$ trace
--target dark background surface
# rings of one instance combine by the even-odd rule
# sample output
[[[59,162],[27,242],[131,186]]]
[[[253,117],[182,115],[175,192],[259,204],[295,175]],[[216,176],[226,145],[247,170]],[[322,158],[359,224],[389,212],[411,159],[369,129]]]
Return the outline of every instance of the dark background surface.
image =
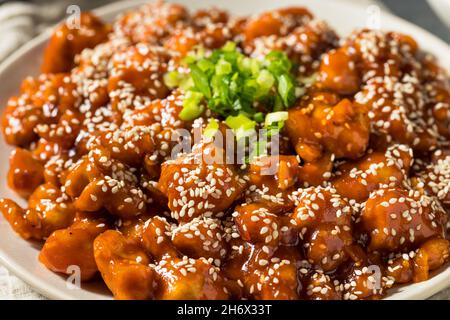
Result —
[[[450,44],[450,30],[437,16],[426,0],[376,0],[382,3],[395,14],[418,25],[423,28],[433,33],[445,41]],[[16,1],[31,2],[39,3],[39,0],[0,0],[0,5],[3,3]],[[108,1],[103,0],[99,1],[93,0],[88,2],[96,8],[95,2],[98,2],[98,5],[101,5]],[[73,4],[77,4],[77,0],[73,0]],[[51,2],[52,0],[46,0],[45,2]],[[53,1],[57,2],[59,0],[53,0]],[[359,0],[352,0],[356,2]],[[184,0],[180,0],[181,3]],[[112,2],[116,0],[111,0]]]
[[[395,14],[433,33],[448,43],[450,43],[450,30],[437,16],[426,0],[378,0],[382,3]]]

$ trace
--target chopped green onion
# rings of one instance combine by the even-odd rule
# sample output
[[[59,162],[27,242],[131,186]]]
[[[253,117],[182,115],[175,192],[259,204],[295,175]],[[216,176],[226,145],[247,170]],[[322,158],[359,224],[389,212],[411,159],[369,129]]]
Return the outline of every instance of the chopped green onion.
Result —
[[[232,42],[233,41],[228,41],[222,48],[223,51],[228,52],[232,52],[236,50],[236,43]]]
[[[251,73],[252,67],[252,59],[248,57],[242,56],[241,55],[238,59],[237,64],[238,62],[238,70],[244,73]]]
[[[265,126],[268,127],[275,123],[284,123],[288,118],[288,112],[286,111],[278,111],[280,112],[275,112],[269,113],[266,115],[265,122]]]
[[[224,75],[228,74],[232,72],[232,65],[228,62],[226,60],[220,59],[222,60],[219,60],[215,68],[216,74],[220,75]]]
[[[276,112],[273,112],[266,115],[265,123],[264,127],[267,131],[266,133],[267,137],[270,137],[279,133],[282,128],[284,127],[284,123],[288,118],[288,112],[286,111],[280,111]]]
[[[283,74],[289,73],[292,67],[292,64],[285,53],[280,51],[271,51],[265,58],[265,62],[267,66],[267,69],[273,74],[277,76],[279,76]]]
[[[244,128],[247,129],[252,129],[255,127],[256,123],[243,114],[240,114],[236,116],[228,116],[225,121],[226,124],[232,129]]]
[[[222,118],[226,118],[230,116],[236,117],[243,114],[254,124],[250,127],[254,128],[255,124],[264,122],[265,114],[285,110],[291,106],[300,92],[296,92],[297,83],[292,70],[292,63],[284,52],[273,51],[261,59],[251,58],[242,53],[234,42],[227,42],[223,47],[206,53],[206,49],[202,47],[197,47],[182,60],[190,72],[186,73],[169,72],[164,78],[166,85],[170,88],[179,87],[186,93],[185,97],[186,101],[184,105],[182,117],[190,119],[196,115],[200,116],[206,107]],[[192,95],[196,96],[201,95],[201,99],[193,99]]]
[[[241,138],[249,136],[254,133],[255,125],[256,127],[256,122],[251,120],[247,116],[243,114],[240,114],[236,116],[228,116],[225,121],[225,123],[234,131],[237,140],[240,140]]]
[[[194,48],[185,59],[185,62],[188,63],[192,62],[197,61],[205,57],[205,53],[206,51],[204,47],[199,45],[200,46],[195,46]]]
[[[285,107],[289,107],[292,102],[293,98],[295,98],[295,88],[292,80],[288,75],[284,74],[278,78],[278,91],[282,99],[283,103]]]
[[[180,113],[179,116],[181,120],[189,121],[193,120],[197,118],[203,113],[204,109],[203,105],[201,104],[203,97],[201,93],[193,91],[188,91],[185,96],[184,100],[183,101],[183,108]]]
[[[193,64],[191,66],[190,64],[191,74],[192,78],[196,87],[206,98],[210,98],[211,96],[211,91],[209,85],[209,81],[207,76],[197,65]]]
[[[187,92],[195,87],[195,84],[191,76],[187,78],[183,78],[180,82],[179,87],[183,90]]]
[[[253,116],[253,118],[256,122],[260,123],[264,121],[264,114],[261,112],[257,112],[259,113],[255,113]]]
[[[208,72],[206,71],[211,70],[214,68],[214,64],[209,61],[206,59],[202,59],[197,62],[198,67],[204,72]]]
[[[175,71],[171,71],[171,72],[166,73],[163,78],[164,84],[169,88],[174,88],[179,86],[181,81],[182,80],[180,75],[179,72]]]
[[[298,98],[304,95],[306,91],[307,90],[303,87],[296,87],[295,90],[295,97]]]
[[[268,93],[268,92],[273,86],[275,82],[275,78],[274,77],[269,71],[265,70],[261,70],[261,71],[256,80],[257,84],[259,84],[259,90],[262,96],[263,95],[264,95]]]
[[[267,148],[267,140],[263,139],[258,139],[260,140],[256,141],[255,146],[251,148],[251,152],[248,158],[250,158],[248,160],[249,164],[253,159],[262,155],[266,154]]]
[[[298,82],[305,85],[310,85],[314,83],[317,79],[318,78],[317,74],[312,74],[311,76],[307,77],[300,77],[298,78]]]
[[[282,99],[278,93],[275,97],[275,100],[273,110],[276,112],[284,110],[284,107]]]
[[[218,121],[212,118],[211,118],[203,133],[203,135],[207,138],[211,138],[215,135],[219,128],[219,124]]]
[[[262,66],[261,62],[255,59],[251,59],[251,63],[250,65],[251,71],[253,75],[257,75],[260,71]]]
[[[252,136],[255,132],[254,129],[246,129],[242,127],[239,128],[235,130],[234,131],[235,136],[237,141],[239,141],[243,138]]]

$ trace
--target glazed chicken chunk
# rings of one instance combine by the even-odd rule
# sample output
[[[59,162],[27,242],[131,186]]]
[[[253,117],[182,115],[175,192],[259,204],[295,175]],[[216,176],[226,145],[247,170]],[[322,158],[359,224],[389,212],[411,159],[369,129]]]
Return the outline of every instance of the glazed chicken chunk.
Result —
[[[73,280],[104,283],[115,299],[124,300],[343,300],[381,300],[396,285],[424,281],[448,267],[450,256],[450,79],[447,71],[410,36],[392,31],[361,29],[339,36],[330,24],[315,17],[307,8],[295,6],[239,16],[218,8],[191,10],[179,4],[154,1],[120,15],[109,24],[90,13],[82,13],[79,21],[68,19],[55,28],[43,55],[42,74],[24,79],[18,91],[7,100],[1,119],[1,131],[7,144],[11,146],[6,182],[19,198],[0,198],[0,213],[15,233],[41,247],[38,259],[47,269]]]
[[[438,236],[444,237],[446,225],[448,219],[447,215],[441,205],[432,198],[420,194],[416,191],[408,191],[397,188],[382,188],[372,193],[363,210],[360,217],[359,226],[370,238],[368,249],[381,251],[385,250],[395,252],[409,247],[413,247],[432,237]]]
[[[181,155],[178,159],[168,161],[163,163],[159,183],[160,190],[168,195],[168,203],[173,218],[181,222],[187,222],[198,216],[203,215],[207,217],[220,217],[224,215],[224,211],[241,195],[245,182],[239,175],[233,167],[224,163],[217,163],[214,156],[210,157],[206,157],[202,156],[202,152],[207,155],[212,155],[216,152],[223,152],[210,145],[199,145],[194,148],[192,153]],[[210,150],[205,153],[205,149]]]

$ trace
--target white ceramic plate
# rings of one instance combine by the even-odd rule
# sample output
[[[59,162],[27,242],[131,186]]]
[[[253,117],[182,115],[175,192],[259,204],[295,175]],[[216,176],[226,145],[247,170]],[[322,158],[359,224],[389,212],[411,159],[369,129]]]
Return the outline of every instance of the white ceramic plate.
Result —
[[[55,299],[110,299],[111,297],[104,285],[98,284],[83,285],[81,290],[68,288],[64,277],[54,274],[43,267],[38,261],[39,245],[24,241],[15,234],[4,219],[0,216],[0,262],[6,266],[9,270],[29,284],[44,296]],[[215,5],[227,9],[236,14],[251,14],[289,5],[304,5],[311,9],[315,15],[326,20],[342,35],[346,35],[353,29],[366,26],[369,14],[376,14],[376,8],[359,5],[349,1],[320,0],[278,0],[274,1],[264,0],[184,0],[177,0],[193,9]],[[16,94],[22,79],[28,75],[37,75],[43,48],[49,36],[48,32],[31,41],[6,60],[0,67],[0,106],[4,107],[9,96]],[[414,25],[382,11],[380,22],[381,28],[387,30],[394,30],[413,35],[422,47],[436,55],[443,66],[450,70],[450,47],[446,44],[432,35]],[[450,285],[450,270],[448,266],[437,272],[436,276],[425,282],[406,286],[395,289],[387,299],[425,299]],[[6,175],[10,148],[0,138],[0,197],[19,198],[6,187]],[[110,21],[119,13],[143,3],[143,1],[124,1],[111,4],[96,11],[99,16]]]
[[[435,12],[443,22],[445,22],[450,29],[450,0],[428,0],[428,2]]]

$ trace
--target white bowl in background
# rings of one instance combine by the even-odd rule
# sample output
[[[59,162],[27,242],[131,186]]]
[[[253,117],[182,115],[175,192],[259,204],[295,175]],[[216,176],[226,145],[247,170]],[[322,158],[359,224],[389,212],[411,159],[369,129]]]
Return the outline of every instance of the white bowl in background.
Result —
[[[65,278],[46,269],[37,259],[40,247],[38,244],[24,241],[14,233],[4,218],[0,216],[0,262],[7,267],[10,271],[30,285],[44,296],[55,299],[110,299],[111,295],[102,283],[84,284],[81,290],[69,289],[66,285]],[[192,10],[213,5],[230,10],[233,13],[246,15],[289,5],[305,5],[318,17],[325,19],[340,35],[344,36],[354,29],[364,27],[369,13],[374,13],[373,9],[351,1],[344,1],[324,0],[320,1],[300,0],[279,0],[275,1],[265,0],[217,0],[213,1],[203,0],[178,0]],[[22,79],[28,75],[34,75],[38,74],[43,49],[50,33],[46,32],[28,43],[12,55],[0,65],[0,108],[4,107],[8,98],[12,95],[17,93]],[[423,49],[434,53],[440,61],[441,65],[450,70],[450,47],[445,43],[426,31],[410,23],[383,11],[380,17],[381,29],[394,30],[413,35]],[[427,281],[395,288],[386,299],[423,299],[429,297],[450,285],[450,269],[448,264]],[[8,158],[11,147],[7,146],[1,138],[0,141],[0,196],[13,198],[19,201],[18,197],[6,187],[6,175],[8,167]],[[97,14],[104,19],[110,21],[118,14],[145,2],[140,0],[117,2],[96,10]]]
[[[450,0],[428,0],[428,2],[434,11],[443,22],[450,28]]]

